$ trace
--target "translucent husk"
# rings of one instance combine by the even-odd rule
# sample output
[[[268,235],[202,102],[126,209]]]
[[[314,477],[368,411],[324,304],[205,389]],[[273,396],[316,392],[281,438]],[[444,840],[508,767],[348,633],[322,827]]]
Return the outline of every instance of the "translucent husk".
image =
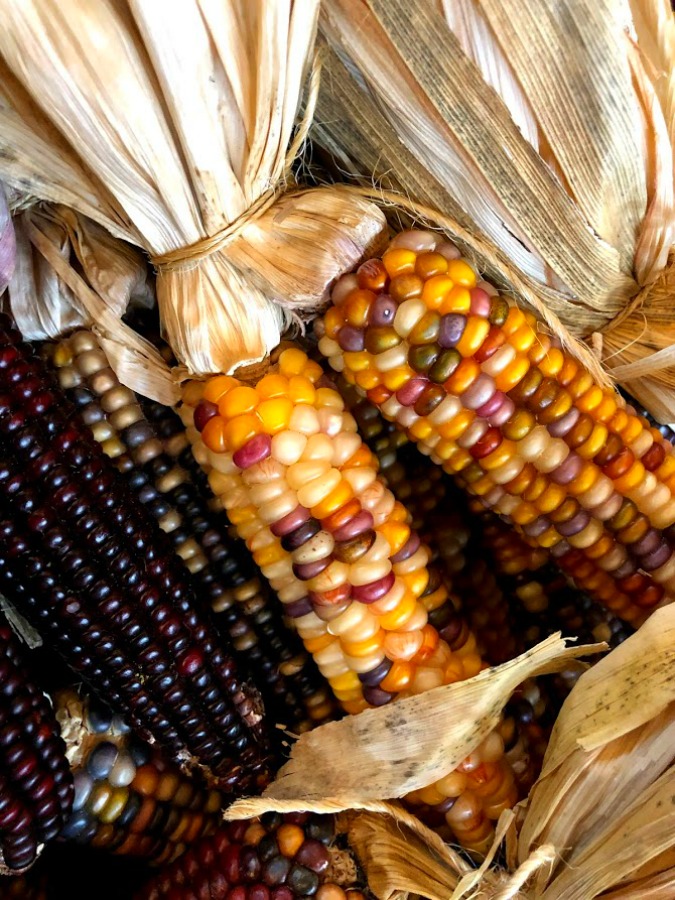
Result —
[[[226,814],[230,818],[257,814],[267,809],[352,809],[350,837],[379,899],[388,900],[405,891],[438,900],[477,898],[488,900],[590,900],[598,895],[634,900],[644,897],[672,897],[675,892],[675,765],[675,687],[671,679],[675,655],[675,609],[671,606],[657,611],[637,633],[582,675],[563,706],[552,735],[539,780],[518,810],[503,812],[492,853],[480,869],[474,869],[399,806],[385,801],[443,776],[480,741],[483,726],[491,724],[517,679],[554,668],[590,648],[568,648],[554,635],[524,656],[459,685],[439,688],[417,698],[322,727],[300,738],[288,763],[262,798],[239,801]],[[506,839],[507,870],[494,867],[494,856],[501,840]],[[465,702],[474,702],[473,729],[467,725]],[[367,774],[357,787],[361,770]]]
[[[436,223],[457,238],[451,219],[463,229],[463,247],[498,284],[524,303],[532,304],[532,295],[559,317],[569,349],[581,357],[578,338],[587,338],[600,353],[607,370],[664,420],[675,421],[672,267],[669,257],[675,238],[673,175],[675,25],[668,0],[543,0],[439,0],[418,5],[401,0],[325,0],[320,23],[328,50],[313,135],[334,157],[340,169],[403,196],[414,220],[416,202],[443,212]]]
[[[3,27],[0,37],[0,175],[13,188],[70,207],[147,252],[157,266],[157,294],[166,337],[184,368],[173,376],[229,371],[268,355],[289,325],[300,325],[326,298],[330,282],[376,248],[386,224],[376,205],[323,188],[303,193],[284,194],[293,184],[290,167],[304,140],[306,125],[293,137],[295,118],[313,46],[319,0],[227,0],[196,0],[158,5],[152,0],[65,0],[55,6],[50,0],[1,0]],[[318,83],[316,66],[307,87],[310,111]]]

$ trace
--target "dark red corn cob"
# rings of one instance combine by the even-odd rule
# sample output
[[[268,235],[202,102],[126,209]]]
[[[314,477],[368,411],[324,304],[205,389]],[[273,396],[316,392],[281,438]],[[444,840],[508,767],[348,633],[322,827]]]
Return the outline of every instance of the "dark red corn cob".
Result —
[[[121,717],[89,697],[82,698],[72,690],[57,695],[57,713],[73,764],[75,793],[72,813],[60,834],[61,839],[124,856],[143,858],[155,865],[162,865],[173,860],[200,838],[215,831],[220,823],[224,799],[219,792],[208,788],[197,773],[185,774],[174,764],[164,760],[159,750],[137,739]]]
[[[137,895],[137,900],[205,900],[300,900],[307,897],[315,897],[319,900],[364,900],[357,868],[348,852],[340,849],[336,837],[333,817],[304,813],[283,815],[269,814],[258,820],[235,822],[228,824],[211,837],[206,838],[161,872]]]
[[[224,790],[255,790],[266,778],[267,743],[256,693],[240,680],[232,659],[220,645],[209,615],[199,613],[183,564],[151,516],[138,503],[42,364],[5,315],[0,327],[0,586],[37,628],[50,637],[68,663],[126,715],[133,727],[163,743],[177,758],[204,766]]]
[[[189,472],[165,450],[154,423],[147,420],[136,396],[118,382],[94,334],[83,330],[45,351],[58,372],[59,382],[106,453],[125,476],[132,491],[157,520],[192,573],[200,597],[210,600],[214,610],[220,613],[216,622],[227,630],[238,665],[252,677],[262,695],[267,713],[278,723],[301,732],[333,711],[326,685],[296,639],[285,643],[283,619],[267,596],[244,544],[228,537],[223,525],[209,509],[205,492],[200,493]],[[174,416],[179,428],[183,428],[179,418]]]
[[[56,837],[68,816],[73,800],[73,781],[54,713],[47,698],[30,679],[21,646],[5,619],[0,614],[0,870],[21,870],[31,865],[37,856],[39,845]]]

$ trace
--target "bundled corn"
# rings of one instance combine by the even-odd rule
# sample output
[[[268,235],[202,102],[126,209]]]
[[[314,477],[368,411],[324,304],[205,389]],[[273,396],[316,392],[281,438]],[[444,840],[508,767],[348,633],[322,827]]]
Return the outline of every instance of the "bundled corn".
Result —
[[[20,643],[6,620],[0,613],[0,873],[23,870],[33,863],[42,845],[56,836],[64,826],[73,802],[73,780],[65,753],[65,747],[48,698],[32,680]]]
[[[135,395],[119,382],[93,332],[81,331],[61,341],[51,354],[61,385],[73,400],[83,420],[144,505],[158,521],[163,531],[171,536],[177,553],[189,568],[201,596],[209,599],[212,607],[219,615],[218,622],[226,624],[238,665],[254,679],[269,714],[279,723],[301,731],[331,708],[319,676],[290,637],[284,642],[284,624],[246,559],[246,549],[220,530],[186,470],[170,456],[152,424],[147,420]]]
[[[341,848],[333,816],[304,813],[292,813],[285,815],[270,814],[259,819],[231,822],[211,837],[205,839],[160,873],[139,892],[136,900],[160,900],[165,897],[175,900],[199,900],[203,897],[220,898],[230,897],[234,900],[296,900],[303,897],[316,897],[320,900],[364,900],[363,881],[354,860],[347,851]]]
[[[585,589],[628,621],[638,622],[663,599],[675,569],[668,529],[675,521],[675,502],[670,481],[675,461],[671,446],[658,431],[626,409],[617,394],[594,383],[592,376],[548,337],[537,333],[534,318],[507,304],[459,255],[457,249],[432,232],[409,232],[397,237],[382,258],[364,262],[356,274],[342,277],[332,293],[333,305],[321,322],[319,347],[336,371],[361,388],[387,418],[397,421],[428,455],[482,501],[551,552]]]
[[[210,620],[198,612],[182,565],[149,515],[136,503],[88,430],[73,414],[69,403],[6,316],[0,320],[0,454],[0,489],[2,500],[0,582],[5,593],[80,675],[128,715],[135,728],[157,740],[178,758],[209,770],[225,790],[253,788],[265,777],[267,761],[266,739],[255,694],[241,681]]]
[[[120,716],[90,697],[82,698],[72,691],[65,691],[56,696],[56,717],[61,725],[71,765],[74,795],[72,812],[59,834],[60,839],[121,855],[146,859],[154,865],[168,864],[201,838],[217,830],[224,798],[218,791],[210,789],[197,777],[188,777],[175,765],[164,760],[156,749],[132,736],[129,727]]]

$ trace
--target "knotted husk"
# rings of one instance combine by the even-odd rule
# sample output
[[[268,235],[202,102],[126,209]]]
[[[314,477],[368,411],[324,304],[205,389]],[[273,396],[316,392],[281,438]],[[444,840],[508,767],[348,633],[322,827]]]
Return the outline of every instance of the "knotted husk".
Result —
[[[8,306],[24,337],[29,340],[59,339],[74,328],[91,328],[96,334],[119,380],[127,386],[153,399],[166,404],[175,403],[179,395],[178,386],[157,349],[125,324],[121,319],[129,306],[148,306],[154,304],[154,292],[143,255],[127,243],[111,236],[105,229],[86,217],[62,206],[43,204],[30,206],[14,216],[17,247],[17,264],[8,289]]]
[[[381,900],[412,892],[436,900],[483,898],[487,900],[588,900],[601,895],[629,900],[675,897],[675,684],[671,676],[675,659],[675,608],[671,605],[655,612],[637,633],[582,674],[563,706],[553,731],[540,776],[525,802],[501,816],[492,852],[477,870],[392,800],[444,776],[481,741],[519,680],[568,665],[571,658],[598,650],[598,646],[569,648],[555,635],[522,656],[460,684],[437,688],[423,695],[321,727],[299,738],[290,759],[263,797],[238,801],[227,812],[228,819],[256,815],[266,810],[351,810],[350,838],[368,875],[370,887]],[[494,860],[502,840],[507,869],[495,867]]]
[[[0,46],[0,176],[13,188],[71,208],[145,251],[157,269],[157,294],[164,333],[182,367],[172,378],[230,371],[266,357],[289,327],[300,328],[326,298],[330,283],[369,252],[376,251],[385,229],[384,215],[373,203],[325,188],[295,192],[291,166],[305,139],[307,122],[294,133],[296,113],[312,55],[319,0],[222,0],[190,0],[161,5],[151,0],[26,0],[2,0]],[[307,85],[309,120],[317,91],[319,67],[315,64]]]
[[[318,101],[313,136],[330,154],[340,172],[352,175],[395,210],[398,195],[405,216],[444,228],[497,284],[521,303],[530,305],[602,382],[603,375],[581,350],[579,337],[601,355],[603,367],[663,421],[675,421],[673,259],[671,253],[675,239],[673,156],[675,132],[675,24],[668,0],[442,0],[413,4],[404,0],[324,0],[321,17],[326,71]]]

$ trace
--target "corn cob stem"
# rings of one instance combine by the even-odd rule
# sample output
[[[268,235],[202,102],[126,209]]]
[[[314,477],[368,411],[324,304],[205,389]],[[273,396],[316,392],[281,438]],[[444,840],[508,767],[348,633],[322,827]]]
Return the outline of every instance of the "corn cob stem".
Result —
[[[301,676],[304,660],[299,667],[286,666],[287,675],[279,669],[279,650],[288,658],[294,655],[284,644],[280,636],[284,629],[281,617],[273,613],[271,603],[266,603],[261,582],[253,577],[252,565],[246,566],[246,550],[242,545],[233,553],[228,539],[214,526],[213,517],[203,503],[187,472],[168,455],[154,427],[146,418],[135,396],[118,382],[92,332],[79,332],[69,339],[60,342],[51,355],[62,386],[74,400],[83,418],[104,450],[126,476],[132,488],[174,541],[177,551],[192,573],[203,595],[210,597],[214,610],[222,614],[218,621],[226,624],[237,661],[242,669],[251,673],[262,695],[267,712],[278,722],[297,731],[306,730],[317,717],[309,718],[302,698],[307,692],[307,675]],[[243,602],[237,602],[232,595],[236,584]],[[323,708],[325,712],[327,692],[323,687]],[[244,609],[257,610],[251,615],[246,615]],[[260,613],[262,609],[269,610],[264,618]],[[314,685],[321,677],[316,672]]]
[[[619,595],[615,606],[626,619],[638,621],[660,602],[675,565],[670,547],[661,530],[675,520],[675,507],[656,484],[656,475],[637,487],[625,480],[613,482],[598,456],[599,431],[573,430],[585,406],[630,438],[631,417],[619,407],[620,398],[579,377],[572,392],[554,392],[548,375],[556,372],[563,379],[563,352],[538,341],[531,321],[493,292],[451,246],[432,233],[413,232],[400,235],[381,259],[364,263],[355,275],[344,276],[333,291],[334,305],[321,323],[319,349],[329,357],[332,366],[367,393],[388,418],[397,420],[432,459],[451,473],[461,473],[463,484],[489,507],[506,516],[543,547],[554,548],[561,558],[573,550],[609,574]],[[627,503],[638,503],[644,512],[636,543],[625,530],[630,518]],[[571,411],[570,402],[579,402],[578,413]],[[576,566],[580,557],[573,553],[570,566]]]
[[[22,649],[6,620],[0,614],[0,870],[23,870],[32,864],[38,853],[39,845],[56,837],[69,813],[73,800],[73,781],[65,754],[65,749],[53,711],[45,696],[30,678]]]
[[[264,738],[254,699],[238,681],[233,663],[218,646],[210,621],[198,614],[181,566],[152,520],[139,508],[89,433],[77,421],[66,398],[51,381],[39,359],[23,343],[8,318],[0,318],[0,492],[4,501],[0,569],[6,592],[40,629],[49,631],[68,662],[127,711],[136,729],[147,729],[174,752],[210,768],[224,788],[233,789],[241,782],[252,787],[264,770]]]
[[[286,349],[255,390],[226,375],[186,388],[181,413],[197,459],[209,469],[209,481],[278,596],[343,707],[351,713],[476,674],[481,666],[474,639],[448,599],[446,587],[427,569],[428,553],[406,521],[408,513],[378,479],[375,460],[356,432],[356,424],[337,392],[325,384],[321,368],[298,349]],[[491,820],[516,799],[513,775],[503,760],[504,748],[500,737],[494,733],[459,772],[413,799],[439,808],[446,823],[467,846],[484,848],[492,833]],[[428,620],[440,611],[442,615],[440,633]]]

